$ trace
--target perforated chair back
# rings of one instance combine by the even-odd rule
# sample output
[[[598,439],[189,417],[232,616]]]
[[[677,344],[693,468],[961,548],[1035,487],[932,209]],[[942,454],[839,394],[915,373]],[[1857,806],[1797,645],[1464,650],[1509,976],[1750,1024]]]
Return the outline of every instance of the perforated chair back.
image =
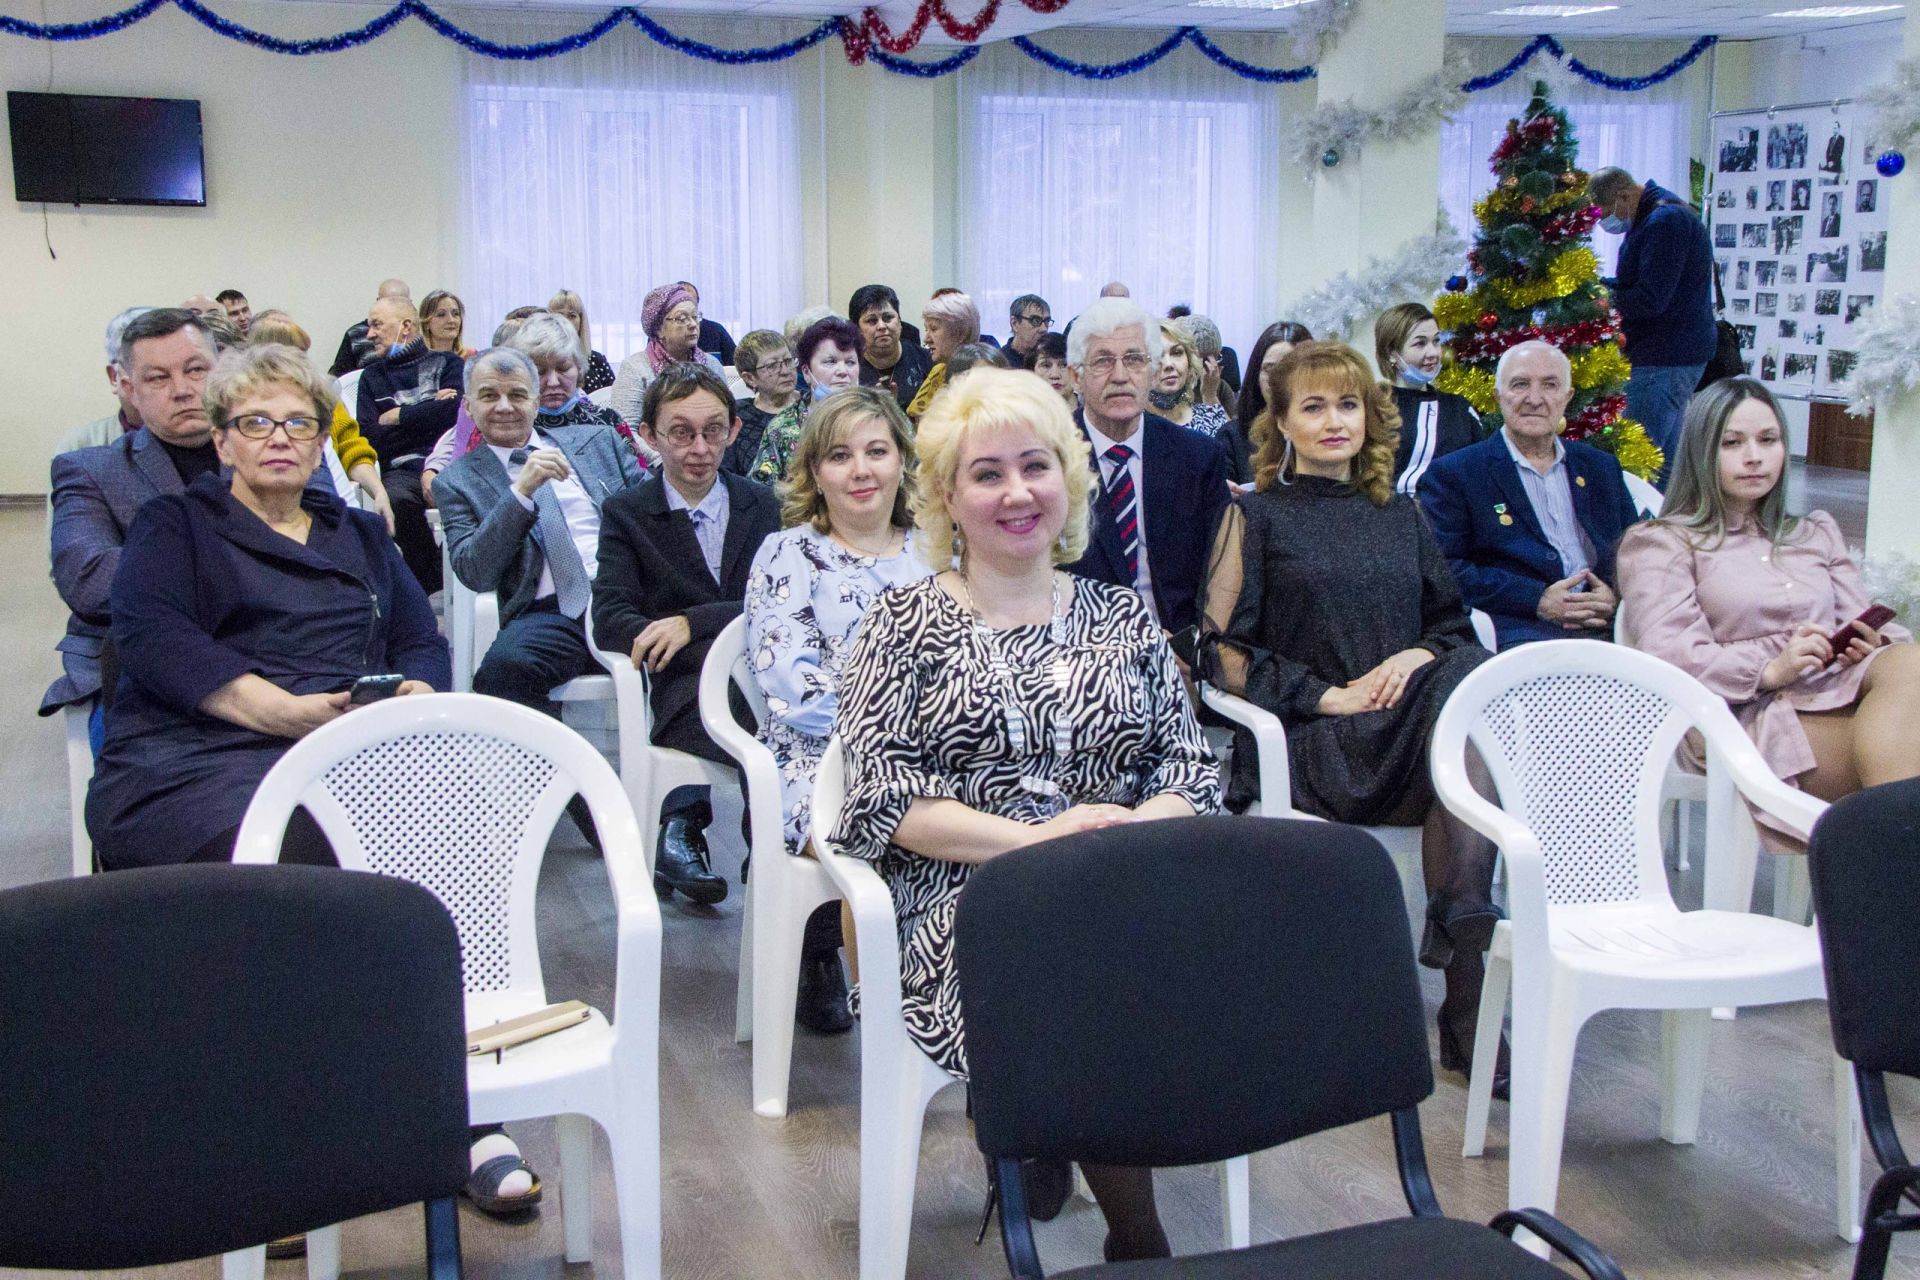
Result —
[[[1363,1119],[1416,1106],[1433,1088],[1418,982],[1397,874],[1380,844],[1358,828],[1296,820],[1206,817],[1120,826],[1063,838],[1001,856],[976,869],[958,901],[955,943],[978,1143],[990,1157],[1048,1156],[1133,1166],[1178,1165],[1231,1158]]]
[[[621,876],[644,866],[638,829],[621,782],[592,745],[555,719],[505,700],[474,694],[435,694],[394,699],[350,712],[296,743],[265,777],[250,805],[236,844],[235,861],[272,862],[293,807],[305,806],[325,833],[341,866],[408,878],[433,890],[459,925],[469,1009],[476,1016],[504,1016],[546,1003],[535,929],[535,891],[545,848],[565,804],[577,791],[589,805],[617,891]]]
[[[214,1255],[418,1201],[441,1201],[450,1226],[453,1196],[467,1176],[467,1099],[458,938],[441,903],[415,885],[325,867],[164,866],[46,883],[0,892],[0,1143],[10,1188],[0,1199],[0,1267],[93,1269],[158,1265]]]
[[[1442,715],[1471,724],[1471,737],[1494,777],[1502,809],[1533,832],[1543,853],[1547,904],[1566,905],[1669,899],[1659,836],[1661,793],[1673,751],[1694,721],[1687,708],[1675,703],[1683,684],[1706,699],[1688,698],[1698,711],[1731,718],[1724,705],[1675,668],[1648,656],[1599,641],[1569,640],[1530,644],[1498,654],[1456,689]]]
[[[1828,1007],[1836,1051],[1860,1068],[1920,1077],[1920,984],[1913,981],[1914,939],[1920,935],[1920,778],[1863,790],[1834,803],[1816,824],[1809,846],[1809,866],[1828,989]]]

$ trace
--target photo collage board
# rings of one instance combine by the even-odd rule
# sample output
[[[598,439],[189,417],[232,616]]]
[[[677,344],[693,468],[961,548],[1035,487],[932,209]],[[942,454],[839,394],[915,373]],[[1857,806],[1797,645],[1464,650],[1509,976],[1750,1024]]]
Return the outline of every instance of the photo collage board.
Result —
[[[1711,185],[1706,203],[1715,259],[1726,301],[1723,317],[1734,326],[1748,371],[1785,397],[1843,400],[1857,358],[1856,337],[1884,290],[1888,222],[1887,187],[1865,146],[1864,116],[1846,102],[1723,114],[1713,117]]]

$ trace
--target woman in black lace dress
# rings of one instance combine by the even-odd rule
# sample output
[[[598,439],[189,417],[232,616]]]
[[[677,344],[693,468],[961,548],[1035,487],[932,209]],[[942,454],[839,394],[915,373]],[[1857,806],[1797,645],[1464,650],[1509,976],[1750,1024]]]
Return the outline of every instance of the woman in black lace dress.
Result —
[[[1431,733],[1447,696],[1488,655],[1478,646],[1454,579],[1415,502],[1393,491],[1398,416],[1389,392],[1375,381],[1363,357],[1341,343],[1311,342],[1297,347],[1265,374],[1268,421],[1255,460],[1255,486],[1224,520],[1208,594],[1208,679],[1279,716],[1286,726],[1293,806],[1331,820],[1362,825],[1424,825],[1423,858],[1429,899],[1422,962],[1445,970],[1447,998],[1439,1013],[1442,1067],[1464,1071],[1470,1062],[1485,951],[1498,915],[1490,897],[1495,848],[1438,804],[1427,765]],[[1236,744],[1228,807],[1243,808],[1255,798],[1257,760],[1249,734]]]

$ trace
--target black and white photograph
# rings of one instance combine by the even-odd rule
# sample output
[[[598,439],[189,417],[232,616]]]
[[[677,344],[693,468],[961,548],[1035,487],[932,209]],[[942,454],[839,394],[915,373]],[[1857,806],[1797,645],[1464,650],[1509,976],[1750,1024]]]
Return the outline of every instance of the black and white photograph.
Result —
[[[1715,207],[1721,209],[1736,208],[1737,198],[1735,190],[1729,186],[1716,192]]]
[[[1812,378],[1817,371],[1818,361],[1818,353],[1810,352],[1787,352],[1784,359],[1783,377],[1789,381]]]
[[[1783,319],[1778,322],[1779,337],[1783,339],[1789,339],[1797,337],[1798,327],[1798,321],[1794,319]]]
[[[1734,129],[1732,137],[1722,142],[1718,159],[1718,173],[1744,173],[1753,172],[1758,168],[1759,148],[1759,133],[1756,127],[1741,126]]]
[[[1851,246],[1843,244],[1826,250],[1810,252],[1807,257],[1807,283],[1826,283],[1845,282],[1848,278]]]
[[[1834,174],[1840,174],[1844,169],[1846,142],[1840,121],[1834,120],[1831,126],[1831,133],[1825,141],[1823,158],[1820,167],[1823,171]]]
[[[1823,193],[1819,232],[1820,239],[1835,239],[1841,235],[1840,193],[1836,191]]]
[[[1778,294],[1771,292],[1762,292],[1754,294],[1754,307],[1753,314],[1762,317],[1775,317],[1778,312]]]
[[[1807,294],[1803,291],[1790,292],[1785,295],[1785,311],[1789,314],[1803,314],[1807,309]]]
[[[1877,203],[1877,179],[1860,180],[1856,185],[1855,212],[1860,213],[1876,212]]]
[[[1779,279],[1781,284],[1791,284],[1799,282],[1799,265],[1790,263],[1783,263],[1780,268],[1780,275]]]
[[[1842,384],[1849,380],[1858,362],[1858,356],[1856,352],[1848,350],[1829,350],[1827,354],[1827,380],[1834,384]]]
[[[1756,332],[1756,326],[1749,324],[1734,326],[1739,348],[1743,350],[1750,350],[1755,346]]]
[[[1766,151],[1767,168],[1773,170],[1789,170],[1806,168],[1808,159],[1808,139],[1806,126],[1802,123],[1790,121],[1770,125],[1768,129]]]
[[[1836,316],[1840,314],[1842,292],[1837,289],[1823,289],[1815,291],[1813,313],[1819,316]]]
[[[1740,315],[1748,314],[1751,309],[1751,300],[1746,297],[1736,297],[1730,300],[1729,305],[1733,314]]]
[[[1719,248],[1733,248],[1738,244],[1739,228],[1737,224],[1729,222],[1724,222],[1716,225],[1714,229],[1714,245]]]
[[[1870,294],[1848,294],[1846,299],[1844,322],[1852,325],[1873,308],[1875,297]]]
[[[1743,223],[1741,229],[1740,248],[1767,248],[1769,229],[1767,223]]]
[[[1887,232],[1882,230],[1863,233],[1859,240],[1859,268],[1861,272],[1884,272],[1886,267]]]
[[[1816,346],[1824,346],[1825,330],[1824,322],[1816,325],[1803,336],[1804,341]]]
[[[1779,267],[1778,261],[1770,259],[1758,260],[1754,265],[1754,276],[1755,286],[1759,288],[1771,288],[1776,285]]]
[[[1765,209],[1771,212],[1786,212],[1786,182],[1782,180],[1772,180],[1767,183],[1767,191]]]
[[[1751,287],[1751,261],[1746,259],[1739,259],[1736,265],[1735,290],[1745,292]]]
[[[1796,252],[1801,242],[1804,229],[1804,215],[1775,215],[1771,223],[1772,237],[1771,248],[1773,253],[1783,255]]]
[[[1757,186],[1749,185],[1746,189],[1744,203],[1746,208],[1750,210],[1757,209],[1759,192]]]
[[[1790,185],[1790,207],[1792,211],[1810,211],[1812,202],[1812,183],[1810,179],[1796,179]]]
[[[1761,357],[1759,363],[1759,377],[1764,381],[1777,380],[1778,364],[1777,350],[1770,347]]]

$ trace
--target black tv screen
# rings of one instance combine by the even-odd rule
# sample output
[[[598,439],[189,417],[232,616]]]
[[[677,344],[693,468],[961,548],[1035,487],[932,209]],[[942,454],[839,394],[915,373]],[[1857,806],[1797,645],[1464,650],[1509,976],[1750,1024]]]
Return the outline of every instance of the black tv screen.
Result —
[[[198,101],[8,91],[7,95],[16,200],[26,202],[195,206],[206,205],[200,105]]]

